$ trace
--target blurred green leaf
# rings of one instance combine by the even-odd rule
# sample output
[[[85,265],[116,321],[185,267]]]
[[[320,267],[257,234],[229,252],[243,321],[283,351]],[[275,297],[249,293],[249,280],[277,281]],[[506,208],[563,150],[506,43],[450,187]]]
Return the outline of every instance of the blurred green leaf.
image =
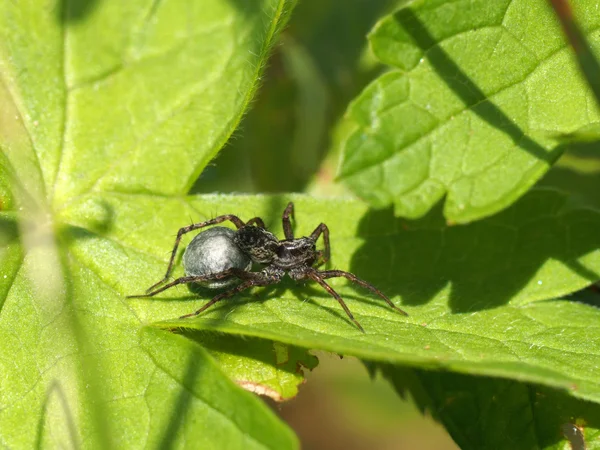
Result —
[[[9,213],[0,212],[0,262],[2,262],[0,274],[0,311],[1,311],[8,292],[13,282],[17,272],[21,264],[23,256],[22,244],[17,240],[18,232],[17,220]]]
[[[405,369],[387,366],[382,370],[401,394],[409,392],[423,410],[429,411],[443,423],[461,449],[561,449],[568,448],[579,450],[598,448],[598,439],[600,435],[600,405],[575,399],[566,392],[540,386],[492,378],[477,377],[443,372]]]
[[[193,442],[192,447],[199,448],[291,448],[297,446],[292,432],[284,427],[275,415],[251,394],[239,391],[223,375],[201,347],[184,338],[165,333],[160,334],[146,327],[141,334],[140,344],[152,361],[149,369],[152,373],[143,396],[151,413],[148,441],[160,443],[164,446]],[[166,405],[172,405],[171,414],[158,413]],[[142,441],[137,439],[122,447],[131,447]],[[140,363],[136,357],[135,364]]]
[[[508,206],[527,191],[548,169],[562,151],[554,136],[573,132],[600,119],[593,95],[583,81],[551,9],[544,0],[460,1],[450,2],[436,0],[415,2],[382,20],[375,28],[370,37],[373,50],[380,60],[395,68],[370,84],[347,111],[340,175],[357,194],[376,207],[394,205],[395,214],[413,218],[420,217],[445,197],[444,216],[451,222],[466,222],[490,215]],[[577,1],[578,17],[592,44],[597,45],[597,37],[592,32],[600,23],[594,1]]]
[[[98,434],[106,430],[111,434],[100,438],[102,442],[121,448],[136,448],[142,444],[153,445],[191,441],[207,447],[216,445],[231,448],[295,448],[294,437],[259,400],[235,387],[200,347],[181,337],[168,333],[141,329],[139,320],[111,285],[70,253],[68,265],[63,268],[69,289],[65,296],[32,296],[40,290],[31,274],[39,267],[39,259],[47,259],[50,252],[31,249],[17,270],[4,304],[0,326],[3,344],[0,355],[3,377],[2,389],[4,407],[0,414],[3,441],[29,447],[37,440],[44,447],[98,442]],[[99,424],[93,418],[100,409],[107,424]],[[75,428],[75,440],[68,436],[68,428]],[[69,425],[64,416],[72,416],[75,425]],[[8,269],[6,257],[1,267]]]
[[[302,46],[287,36],[272,59],[266,75],[267,81],[262,87],[256,102],[241,126],[244,134],[233,139],[216,161],[216,165],[203,174],[193,188],[193,192],[254,190],[258,192],[300,191],[317,168],[322,156],[322,143],[327,124],[326,117],[327,91],[313,62]]]
[[[318,2],[300,2],[285,32],[281,46],[276,47],[255,102],[236,133],[214,164],[203,173],[193,188],[193,193],[216,192],[299,192],[306,188],[308,182],[321,181],[330,189],[339,157],[332,151],[331,128],[340,118],[350,99],[357,95],[381,70],[382,65],[365,52],[368,43],[365,38],[368,31],[383,13],[391,10],[395,0],[322,0]],[[331,161],[323,166],[322,161],[326,158]]]
[[[124,261],[136,254],[107,240],[113,222],[127,218],[128,211],[117,211],[100,195],[84,203],[76,222],[83,226],[70,226],[64,213],[94,192],[145,193],[155,199],[184,194],[202,169],[228,139],[252,98],[268,55],[295,1],[264,0],[250,4],[233,0],[195,3],[179,0],[169,2],[100,0],[96,1],[4,3],[0,7],[0,201],[0,363],[0,424],[2,445],[15,448],[56,447],[130,448],[149,447],[253,448],[297,448],[297,440],[291,432],[259,399],[237,387],[197,343],[171,333],[146,328],[107,274],[118,269],[118,279],[139,268]],[[281,378],[275,388],[290,394],[301,380],[300,374],[284,375],[268,361],[257,361],[254,369],[270,369]],[[114,256],[105,269],[79,257],[77,247],[94,245],[92,261]],[[133,231],[161,212],[161,204],[156,209],[126,220]],[[308,358],[303,350],[291,351],[290,364]]]

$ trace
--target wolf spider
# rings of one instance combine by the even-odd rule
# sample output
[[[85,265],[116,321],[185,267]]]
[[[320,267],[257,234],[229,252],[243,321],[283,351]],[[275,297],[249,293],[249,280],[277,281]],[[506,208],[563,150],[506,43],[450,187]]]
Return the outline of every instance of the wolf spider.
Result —
[[[317,283],[336,299],[352,322],[363,332],[365,331],[355,318],[342,298],[325,280],[336,277],[343,277],[369,290],[380,297],[392,308],[403,315],[409,315],[399,308],[384,294],[374,286],[351,273],[339,270],[317,270],[319,266],[327,262],[330,258],[329,228],[323,223],[319,224],[310,236],[294,238],[290,217],[294,217],[294,206],[291,201],[283,211],[282,220],[285,239],[280,240],[273,234],[265,229],[263,220],[256,217],[245,223],[235,215],[222,215],[210,220],[194,224],[181,228],[177,235],[165,277],[149,288],[146,294],[129,296],[138,298],[143,297],[151,297],[179,284],[196,283],[223,280],[233,277],[237,278],[242,282],[234,287],[213,297],[209,302],[196,311],[180,318],[195,317],[216,303],[255,286],[265,286],[279,283],[286,274],[295,281],[311,280]],[[241,267],[230,267],[217,273],[195,274],[183,276],[159,288],[169,278],[181,238],[186,233],[226,221],[232,222],[237,228],[233,235],[233,246],[225,247],[234,259],[240,256],[235,254],[238,249],[253,262],[261,264],[265,266],[260,272],[253,272]],[[316,241],[323,236],[324,250],[316,250]]]

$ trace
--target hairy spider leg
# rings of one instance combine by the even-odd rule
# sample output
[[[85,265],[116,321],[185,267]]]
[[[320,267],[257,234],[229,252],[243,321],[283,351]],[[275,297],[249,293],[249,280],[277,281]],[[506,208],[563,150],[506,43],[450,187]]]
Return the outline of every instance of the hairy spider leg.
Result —
[[[323,236],[324,247],[324,251],[319,250],[317,253],[319,261],[316,267],[318,267],[328,262],[330,258],[330,251],[329,230],[327,226],[323,223],[322,223],[312,232],[310,237],[316,242],[319,236]]]
[[[289,202],[283,213],[282,218],[282,222],[284,233],[286,239],[293,239],[294,235],[292,227],[290,220],[290,216],[295,220],[294,211],[294,206],[293,202]]]
[[[185,276],[178,278],[171,282],[153,291],[144,294],[127,296],[126,298],[145,298],[154,296],[172,287],[182,284],[194,283],[199,282],[219,280],[232,276],[236,276],[242,280],[253,278],[247,274],[250,273],[241,269],[235,268],[231,268],[224,271],[216,273],[196,276]]]
[[[320,277],[321,273],[315,270],[311,270],[311,271],[307,273],[307,277],[315,281],[319,284],[331,295],[338,301],[348,316],[354,323],[358,327],[361,332],[365,333],[363,328],[355,318],[339,294]]]
[[[219,301],[224,299],[229,298],[238,293],[254,286],[261,285],[254,280],[248,280],[237,286],[225,292],[219,294],[214,297],[206,304],[195,312],[181,316],[180,319],[194,317],[198,315]]]
[[[395,310],[408,317],[408,313],[399,308],[382,292],[374,286],[351,273],[339,270],[329,270],[327,271],[318,271],[319,276],[325,279],[337,277],[343,277],[369,290],[385,300],[386,303]]]
[[[177,285],[221,279],[233,276],[235,276],[245,281],[234,288],[217,295],[201,308],[194,312],[180,317],[181,319],[196,316],[198,315],[219,301],[233,296],[238,293],[255,286],[263,286],[276,283],[280,278],[271,276],[261,272],[247,272],[241,269],[235,268],[229,269],[218,273],[200,276],[189,276],[181,277],[154,291],[146,294],[126,296],[129,298],[142,298],[151,297]]]
[[[246,226],[250,226],[251,225],[256,224],[256,226],[260,228],[265,229],[265,225],[263,220],[259,217],[254,217],[246,222]]]
[[[222,215],[210,220],[190,225],[179,229],[171,255],[166,273],[163,279],[159,281],[145,291],[148,292],[167,281],[171,272],[174,261],[180,241],[183,235],[187,233],[204,227],[221,223],[225,221],[231,221],[238,229],[245,225],[243,221],[234,215]]]

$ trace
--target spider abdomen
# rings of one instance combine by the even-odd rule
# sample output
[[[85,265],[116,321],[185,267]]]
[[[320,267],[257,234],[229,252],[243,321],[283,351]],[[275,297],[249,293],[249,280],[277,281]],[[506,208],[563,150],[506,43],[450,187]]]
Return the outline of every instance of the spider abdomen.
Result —
[[[186,275],[191,276],[202,276],[221,272],[233,268],[249,271],[253,264],[249,256],[240,250],[234,241],[235,231],[225,227],[213,227],[196,235],[187,247],[183,256],[183,264]],[[232,285],[240,281],[235,276],[222,279],[205,281],[198,283],[210,289],[217,289]]]
[[[278,239],[270,232],[262,228],[254,226],[242,226],[235,234],[233,240],[239,249],[250,257],[254,262],[264,264],[271,263],[279,246]]]

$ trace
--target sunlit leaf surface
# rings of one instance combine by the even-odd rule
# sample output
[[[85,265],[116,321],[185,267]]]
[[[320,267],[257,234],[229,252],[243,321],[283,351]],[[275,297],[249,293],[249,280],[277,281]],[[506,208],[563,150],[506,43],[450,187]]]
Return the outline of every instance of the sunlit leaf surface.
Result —
[[[594,97],[583,80],[551,8],[545,0],[453,1],[418,1],[381,20],[370,35],[372,49],[378,58],[394,68],[373,82],[349,107],[344,125],[343,156],[339,175],[356,193],[377,208],[393,204],[396,216],[421,217],[438,202],[443,201],[445,218],[451,222],[467,222],[490,215],[508,206],[527,191],[548,169],[563,150],[556,138],[565,133],[571,133],[600,119]],[[596,0],[574,2],[577,16],[592,45],[597,49],[599,41],[596,31],[600,23]]]
[[[253,95],[266,60],[292,8],[293,1],[266,0],[249,4],[244,2],[130,1],[107,0],[84,2],[4,2],[0,8],[0,316],[0,445],[9,448],[169,448],[297,448],[296,437],[258,398],[236,386],[232,363],[219,364],[196,342],[168,332],[143,327],[146,320],[123,297],[142,286],[119,284],[139,268],[139,252],[111,240],[111,228],[133,211],[117,211],[104,197],[106,192],[146,193],[159,202],[126,222],[132,231],[162,214],[161,196],[184,194],[207,163],[230,137]],[[293,396],[302,375],[289,369],[299,359],[314,365],[304,351],[294,350],[285,369],[274,366],[276,361],[256,361],[246,381],[267,384],[282,397]],[[145,239],[147,244],[163,253],[158,240],[174,230],[167,229]],[[249,345],[246,351],[255,355],[257,346]],[[85,207],[69,214],[83,200]],[[95,254],[88,259],[81,247]],[[105,268],[97,265],[110,258]]]

